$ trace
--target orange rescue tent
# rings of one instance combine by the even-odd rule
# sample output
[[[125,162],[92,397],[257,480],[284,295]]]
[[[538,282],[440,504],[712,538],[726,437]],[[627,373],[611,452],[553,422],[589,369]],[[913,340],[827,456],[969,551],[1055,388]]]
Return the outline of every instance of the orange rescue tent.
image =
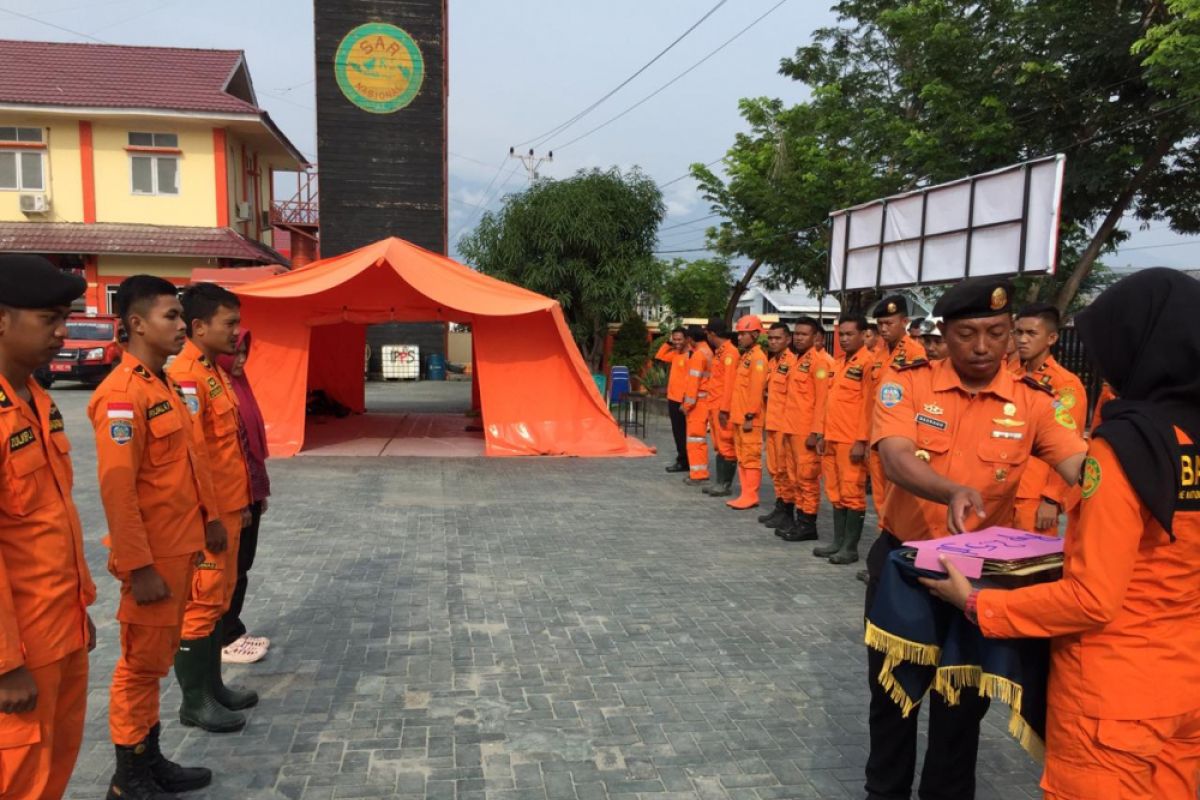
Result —
[[[366,411],[363,361],[367,325],[395,321],[432,321],[470,323],[474,334],[475,379],[480,395],[486,455],[643,456],[653,452],[636,440],[625,436],[610,414],[572,338],[557,301],[476,272],[448,258],[394,237],[339,256],[315,262],[294,271],[234,289],[242,301],[243,325],[253,332],[254,349],[246,370],[264,416],[271,456],[286,457],[296,454],[304,444],[306,396],[309,390],[322,389],[332,398],[359,413]]]

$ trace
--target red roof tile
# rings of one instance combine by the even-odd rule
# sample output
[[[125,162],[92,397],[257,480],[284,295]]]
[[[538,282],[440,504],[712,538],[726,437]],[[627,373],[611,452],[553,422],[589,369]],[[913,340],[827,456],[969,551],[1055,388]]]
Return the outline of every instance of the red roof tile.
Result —
[[[29,252],[49,254],[109,254],[154,255],[173,257],[199,257],[238,260],[264,264],[289,264],[286,258],[260,242],[249,239],[229,228],[216,228],[105,223],[87,224],[73,223],[0,222],[0,252]]]
[[[230,79],[242,62],[242,51],[0,40],[0,103],[107,108],[147,109],[257,114],[260,110],[250,102],[224,91]]]

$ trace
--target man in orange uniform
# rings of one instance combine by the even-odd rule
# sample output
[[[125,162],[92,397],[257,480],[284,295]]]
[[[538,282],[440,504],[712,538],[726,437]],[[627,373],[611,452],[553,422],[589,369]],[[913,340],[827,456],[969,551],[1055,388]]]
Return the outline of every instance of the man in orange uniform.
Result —
[[[1197,796],[1200,759],[1200,542],[1200,406],[1200,339],[1194,319],[1200,304],[1200,283],[1175,271],[1161,268],[1141,271],[1107,289],[1075,319],[1080,337],[1122,399],[1105,408],[1105,422],[1096,430],[1083,471],[1078,533],[1069,532],[1064,543],[1063,577],[1059,581],[1008,591],[978,591],[949,564],[950,579],[925,582],[937,595],[963,609],[987,637],[1052,637],[1044,768],[1041,784],[1047,800],[1110,798],[1117,800],[1190,800]]]
[[[689,356],[685,329],[681,327],[672,331],[667,342],[662,343],[654,359],[669,365],[667,391],[669,418],[671,423],[673,439],[676,446],[676,461],[667,467],[665,471],[675,473],[689,471],[686,450],[686,416],[682,409],[682,403],[685,393],[687,373],[687,364]]]
[[[687,331],[690,347],[687,376],[682,407],[686,417],[687,450],[689,474],[684,483],[691,485],[705,485],[709,479],[708,460],[707,430],[710,407],[710,385],[713,354],[707,342],[706,332],[699,325],[692,325]]]
[[[256,705],[259,696],[251,690],[225,686],[221,678],[221,619],[230,605],[237,578],[237,557],[240,531],[247,521],[250,498],[249,479],[236,400],[228,378],[215,362],[216,356],[236,353],[240,319],[240,303],[234,294],[214,284],[203,283],[190,286],[183,294],[182,302],[189,340],[170,367],[171,377],[179,384],[195,424],[203,431],[204,448],[222,524],[228,532],[228,545],[223,551],[206,551],[193,579],[191,594],[185,611],[181,644],[175,660],[175,671],[184,695],[180,711],[181,722],[212,732],[227,732],[242,729],[246,718],[239,711]]]
[[[764,426],[766,433],[766,463],[776,494],[775,506],[771,511],[758,517],[758,521],[770,528],[779,528],[792,523],[794,507],[791,496],[791,479],[787,470],[788,460],[785,444],[785,410],[788,383],[795,363],[795,355],[791,350],[791,334],[786,324],[777,321],[769,327],[767,333],[768,361],[766,388],[766,408],[764,416]]]
[[[814,540],[818,538],[816,523],[820,499],[820,458],[816,452],[819,409],[823,408],[833,361],[827,354],[814,348],[814,341],[823,334],[820,323],[807,316],[798,319],[793,326],[792,344],[796,359],[788,382],[784,415],[785,449],[788,460],[788,475],[790,479],[790,498],[796,513],[790,524],[776,530],[777,535],[789,542]]]
[[[708,342],[714,354],[709,389],[710,411],[710,427],[717,452],[716,463],[716,481],[701,490],[713,497],[729,496],[732,492],[732,483],[737,463],[733,429],[728,418],[735,380],[736,365],[739,355],[737,348],[729,339],[728,328],[723,318],[714,317],[709,320],[707,327]]]
[[[848,564],[858,560],[858,543],[861,537],[866,505],[865,493],[866,464],[862,453],[856,453],[854,447],[859,438],[866,399],[863,386],[873,355],[864,347],[865,318],[860,314],[843,314],[839,319],[838,335],[843,354],[835,361],[824,408],[818,428],[821,434],[817,446],[822,465],[826,493],[833,507],[834,534],[832,555],[828,555],[830,549],[818,547],[813,553],[826,553],[831,563]]]
[[[880,344],[879,329],[878,323],[873,321],[868,321],[866,331],[864,335],[864,346],[873,353],[877,350]]]
[[[81,524],[72,497],[73,473],[63,418],[54,402],[32,377],[35,370],[46,366],[63,345],[70,304],[85,291],[84,280],[34,255],[0,256],[0,468],[4,484],[0,494],[0,797],[16,800],[56,800],[63,795],[78,756],[86,711],[89,651],[95,646],[95,630],[86,610],[96,595],[83,552]]]
[[[909,325],[907,299],[901,295],[892,295],[882,299],[874,308],[872,313],[876,319],[882,344],[874,353],[869,368],[864,377],[863,388],[865,399],[863,406],[864,413],[857,441],[851,454],[863,457],[868,467],[872,494],[877,516],[881,516],[887,490],[887,480],[878,455],[870,452],[871,429],[876,405],[879,401],[878,390],[893,369],[927,360],[923,344],[905,329],[913,330],[913,326]]]
[[[1022,365],[1017,377],[1028,375],[1053,391],[1056,411],[1062,424],[1083,433],[1086,413],[1086,392],[1078,377],[1057,363],[1049,351],[1058,340],[1059,316],[1056,306],[1040,303],[1025,306],[1016,316],[1015,336]],[[1022,530],[1057,534],[1059,515],[1067,509],[1070,488],[1044,461],[1034,458],[1024,472],[1018,489],[1012,526]]]
[[[179,767],[163,758],[160,748],[159,683],[168,672],[180,639],[181,624],[197,556],[204,547],[221,547],[227,535],[216,515],[211,483],[199,449],[199,440],[176,384],[163,372],[166,359],[179,352],[185,338],[182,311],[173,285],[160,278],[144,275],[129,278],[118,287],[116,302],[130,340],[120,363],[95,391],[88,410],[94,428],[101,494],[109,527],[109,570],[121,583],[119,609],[121,654],[112,676],[109,713],[110,730],[118,764],[108,792],[108,800],[166,800],[175,792],[202,788],[212,780],[208,769]]]
[[[1052,464],[1064,478],[1078,476],[1086,446],[1076,432],[1056,418],[1052,394],[1032,379],[1018,379],[1003,366],[1012,325],[1009,309],[1012,287],[1005,279],[967,279],[949,289],[935,305],[950,349],[949,359],[933,364],[923,362],[894,370],[880,388],[873,437],[891,483],[883,512],[883,531],[868,555],[867,609],[872,606],[886,559],[902,542],[942,537],[965,530],[1007,524],[1021,475],[1034,454]],[[959,705],[951,706],[937,693],[930,700],[929,740],[919,793],[922,798],[973,799],[979,725],[989,703],[975,691],[963,690]],[[866,791],[870,798],[909,798],[915,768],[919,713],[905,717],[878,681],[887,656],[868,647],[870,753],[866,769]]]
[[[737,456],[740,491],[739,497],[726,503],[731,509],[744,510],[757,507],[762,476],[763,422],[763,403],[766,380],[767,358],[757,341],[762,331],[762,324],[756,315],[747,315],[738,320],[736,327],[741,355],[734,378],[734,386],[730,406],[729,420],[734,427],[734,439]]]

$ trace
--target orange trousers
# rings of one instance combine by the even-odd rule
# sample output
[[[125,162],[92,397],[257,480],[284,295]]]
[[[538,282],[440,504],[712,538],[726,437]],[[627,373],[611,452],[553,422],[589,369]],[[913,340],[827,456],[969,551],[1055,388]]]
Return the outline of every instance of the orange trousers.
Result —
[[[242,524],[242,513],[223,513],[220,518],[228,533],[228,544],[226,550],[219,554],[204,550],[202,563],[195,570],[183,620],[182,638],[188,640],[202,639],[210,635],[230,605],[237,580],[238,551]]]
[[[1057,523],[1052,527],[1040,529],[1036,527],[1036,520],[1037,510],[1041,503],[1041,498],[1016,498],[1014,505],[1014,518],[1012,527],[1022,530],[1033,532],[1038,531],[1049,534],[1057,535],[1058,527]]]
[[[30,670],[38,691],[37,704],[33,711],[20,714],[0,714],[0,796],[6,800],[58,800],[64,793],[74,768],[81,743],[86,712],[88,677],[88,654],[86,649],[80,649],[61,659]]]
[[[153,565],[170,589],[171,597],[153,604],[139,607],[134,600],[128,576],[115,573],[122,582],[119,610],[121,654],[112,676],[109,713],[110,731],[114,745],[132,746],[142,742],[159,719],[160,680],[168,675],[178,649],[184,610],[187,603],[196,559],[194,554],[161,559]]]
[[[881,458],[875,450],[869,448],[867,465],[871,483],[871,493],[877,517],[881,517],[886,497],[890,484],[887,479]]]
[[[826,440],[824,445],[825,451],[822,460],[822,471],[825,482],[826,493],[833,506],[858,511],[866,511],[865,487],[867,470],[866,464],[862,462],[855,464],[850,460],[851,443],[837,443]]]
[[[789,457],[788,473],[791,481],[790,500],[801,513],[814,514],[818,512],[820,500],[821,457],[805,446],[807,435],[799,434],[787,434],[785,446]]]
[[[1041,783],[1045,800],[1180,800],[1196,798],[1200,780],[1200,710],[1174,717],[1137,720],[1108,720],[1091,718],[1052,707],[1048,709],[1045,767]]]
[[[736,460],[736,452],[734,444],[734,436],[732,424],[721,426],[719,416],[719,411],[714,408],[710,411],[710,418],[709,422],[715,448],[720,456],[728,460]]]
[[[703,399],[686,412],[686,441],[689,470],[689,477],[694,480],[704,480],[709,478],[709,456],[707,438],[707,431],[709,411]]]
[[[767,430],[766,435],[766,465],[773,484],[776,497],[786,502],[792,502],[792,480],[789,470],[789,458],[786,441],[786,434],[782,431]]]
[[[755,426],[748,432],[744,431],[741,424],[733,425],[734,431],[734,441],[738,466],[743,469],[762,470],[763,436],[763,428]]]

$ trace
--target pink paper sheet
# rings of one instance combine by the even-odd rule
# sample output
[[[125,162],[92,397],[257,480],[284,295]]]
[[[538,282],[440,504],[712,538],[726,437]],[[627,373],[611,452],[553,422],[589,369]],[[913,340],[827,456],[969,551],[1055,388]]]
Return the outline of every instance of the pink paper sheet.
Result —
[[[948,556],[959,570],[971,579],[981,576],[984,559],[1001,562],[1016,561],[1047,556],[1062,552],[1064,542],[1056,536],[1047,536],[1010,528],[992,527],[979,531],[939,539],[907,543],[918,550],[915,566],[919,568],[939,572],[945,571],[939,561],[939,556]]]

